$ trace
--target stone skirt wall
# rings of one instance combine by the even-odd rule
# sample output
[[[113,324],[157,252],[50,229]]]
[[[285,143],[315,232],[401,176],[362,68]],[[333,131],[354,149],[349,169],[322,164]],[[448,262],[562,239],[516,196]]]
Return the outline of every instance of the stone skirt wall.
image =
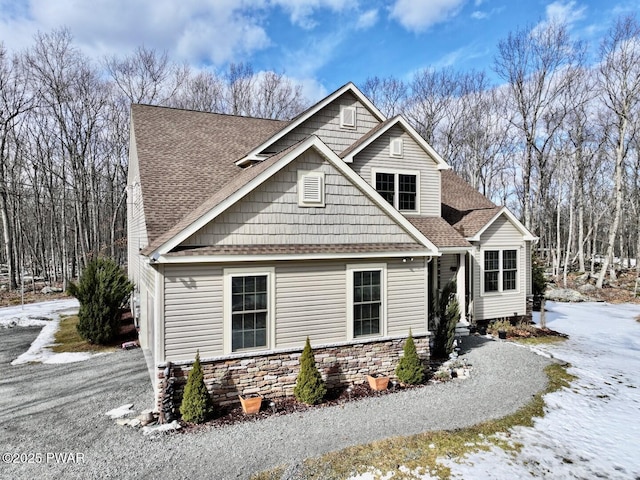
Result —
[[[239,358],[205,359],[201,360],[205,383],[211,395],[215,405],[227,405],[239,402],[238,395],[260,394],[269,400],[292,396],[299,370],[299,359],[303,351],[299,350]],[[313,349],[316,364],[329,388],[345,387],[366,382],[366,374],[382,374],[394,378],[395,369],[402,354],[406,338],[399,338],[355,344],[324,346]],[[176,379],[176,400],[182,396],[182,391],[192,364],[177,364],[171,364],[170,375]],[[414,337],[418,355],[427,366],[429,358],[429,335]],[[158,370],[157,378],[161,393],[164,382],[164,367]]]

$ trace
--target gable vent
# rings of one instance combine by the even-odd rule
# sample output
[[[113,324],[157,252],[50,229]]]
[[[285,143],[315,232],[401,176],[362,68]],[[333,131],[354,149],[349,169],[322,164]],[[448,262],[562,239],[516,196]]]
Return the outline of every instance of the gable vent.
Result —
[[[352,128],[356,126],[356,109],[353,105],[348,107],[343,107],[341,110],[341,127],[348,127]]]
[[[402,157],[403,155],[403,139],[401,138],[392,138],[390,142],[390,156],[393,157]]]
[[[299,190],[299,206],[324,206],[324,172],[298,172],[299,180],[298,184]]]

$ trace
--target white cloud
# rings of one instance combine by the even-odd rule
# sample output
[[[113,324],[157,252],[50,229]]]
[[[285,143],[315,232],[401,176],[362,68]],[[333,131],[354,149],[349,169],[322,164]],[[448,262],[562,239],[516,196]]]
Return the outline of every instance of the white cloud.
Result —
[[[339,12],[355,8],[357,5],[357,1],[353,0],[271,0],[272,5],[276,5],[282,7],[289,15],[291,23],[305,29],[311,30],[317,25],[317,21],[312,18],[313,13],[320,9],[328,9],[334,12]]]
[[[372,27],[377,23],[378,19],[378,9],[373,9],[365,12],[360,15],[356,24],[356,29],[360,30],[364,30],[368,29]]]
[[[565,23],[569,25],[585,17],[586,6],[579,6],[575,0],[573,0],[566,2],[559,0],[547,5],[545,10],[546,16],[546,22],[554,22]]]
[[[489,15],[485,12],[481,11],[474,11],[473,13],[472,11],[471,17],[478,20],[486,19],[488,16]]]
[[[420,2],[415,0],[397,0],[391,9],[391,18],[395,19],[404,27],[408,30],[415,32],[423,32],[433,25],[453,17],[458,14],[466,0],[432,0],[424,2]]]

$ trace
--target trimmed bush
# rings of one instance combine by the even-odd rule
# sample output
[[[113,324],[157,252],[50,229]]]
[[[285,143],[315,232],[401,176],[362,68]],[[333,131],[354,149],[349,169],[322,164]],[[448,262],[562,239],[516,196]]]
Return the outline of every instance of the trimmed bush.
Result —
[[[296,385],[294,389],[294,396],[299,401],[311,405],[319,403],[322,401],[327,391],[326,386],[316,365],[314,356],[311,347],[309,337],[307,337],[304,349],[300,358],[300,371],[296,380]]]
[[[205,384],[198,350],[192,370],[189,372],[186,385],[183,394],[182,402],[180,406],[180,411],[183,421],[191,423],[201,423],[207,420],[213,410],[210,397]]]
[[[438,316],[436,320],[436,324],[432,356],[436,358],[446,358],[453,350],[453,345],[455,338],[455,334],[456,326],[460,319],[460,311],[459,304],[456,297],[457,286],[455,281],[450,281],[444,288],[438,302]]]
[[[425,368],[417,354],[415,343],[410,329],[409,334],[403,349],[404,355],[400,360],[396,368],[396,375],[400,382],[413,385],[422,383],[425,379],[426,373]]]
[[[78,299],[80,304],[77,329],[81,337],[93,344],[107,344],[113,341],[119,333],[120,319],[120,311],[129,297],[134,287],[123,270],[112,260],[106,258],[97,258],[89,262],[84,270],[78,283],[69,282],[68,293]]]

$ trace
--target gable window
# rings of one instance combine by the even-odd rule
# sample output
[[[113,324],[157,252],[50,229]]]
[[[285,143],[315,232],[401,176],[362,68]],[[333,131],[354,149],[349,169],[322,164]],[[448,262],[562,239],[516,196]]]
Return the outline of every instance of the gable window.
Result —
[[[484,250],[484,285],[483,289],[485,293],[508,291],[512,291],[517,289],[517,250]]]
[[[325,203],[324,186],[324,172],[318,172],[298,171],[298,205],[302,207],[324,207]]]
[[[376,191],[389,203],[395,207],[398,211],[418,212],[419,198],[418,192],[419,176],[418,172],[399,172],[373,171]]]
[[[229,269],[225,271],[224,297],[225,319],[225,352],[237,352],[245,350],[268,348],[270,343],[272,324],[271,318],[272,314],[271,298],[272,292],[272,281],[273,273],[269,270]]]
[[[385,266],[381,265],[361,265],[347,266],[348,283],[349,319],[349,329],[350,337],[353,338],[382,335],[384,331]]]
[[[356,128],[356,106],[342,106],[340,112],[340,127],[345,128]]]

